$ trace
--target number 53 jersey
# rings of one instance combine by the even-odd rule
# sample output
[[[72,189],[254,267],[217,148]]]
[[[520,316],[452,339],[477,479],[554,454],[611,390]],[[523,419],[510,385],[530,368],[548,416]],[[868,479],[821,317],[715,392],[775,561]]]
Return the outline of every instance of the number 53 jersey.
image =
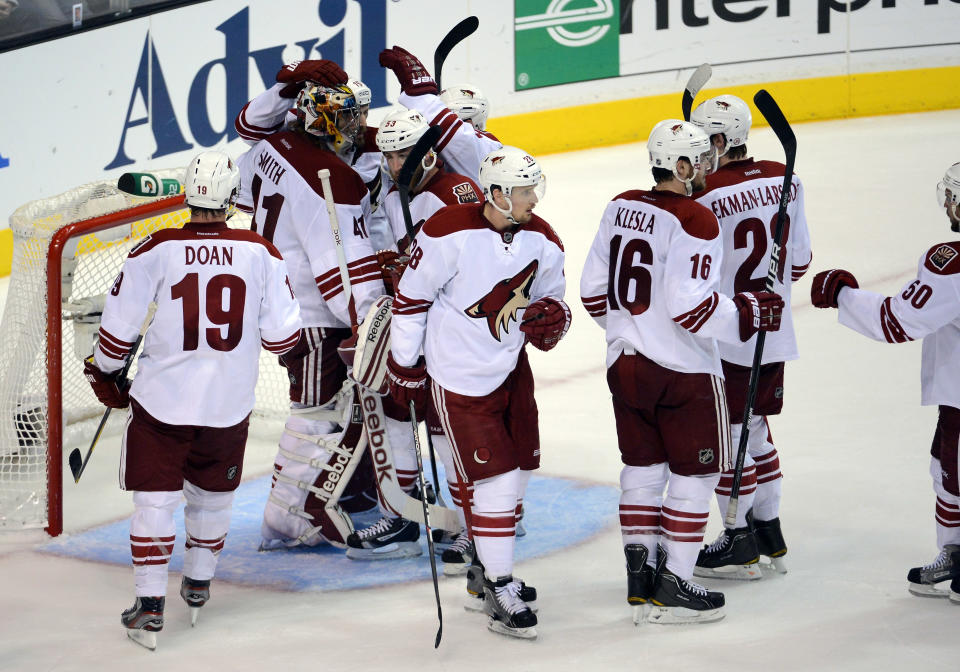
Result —
[[[229,229],[224,223],[200,226],[188,223],[183,229],[165,229],[146,238],[131,251],[106,299],[95,357],[98,368],[108,372],[120,369],[140,330],[152,301],[158,305],[145,337],[130,395],[153,417],[168,424],[225,427],[237,424],[253,410],[261,346],[278,355],[296,345],[301,325],[299,305],[293,293],[283,259],[275,247],[253,231]]]
[[[589,313],[606,330],[607,366],[611,366],[625,349],[637,351],[662,366],[681,373],[707,373],[722,377],[717,339],[739,343],[739,314],[732,300],[718,291],[719,271],[723,256],[722,241],[717,220],[709,210],[688,197],[670,192],[633,190],[618,195],[606,207],[581,276],[581,300]]]

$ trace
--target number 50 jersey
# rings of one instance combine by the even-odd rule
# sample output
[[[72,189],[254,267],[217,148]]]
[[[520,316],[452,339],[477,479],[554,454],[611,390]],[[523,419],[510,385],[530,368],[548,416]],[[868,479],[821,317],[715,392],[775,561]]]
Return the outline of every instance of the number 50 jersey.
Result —
[[[710,211],[688,197],[670,192],[633,190],[619,195],[608,204],[587,258],[581,278],[581,300],[592,317],[606,330],[608,368],[625,349],[634,349],[665,368],[684,373],[708,373],[723,377],[716,339],[739,343],[739,316],[733,300],[717,291],[723,249],[717,220]]]

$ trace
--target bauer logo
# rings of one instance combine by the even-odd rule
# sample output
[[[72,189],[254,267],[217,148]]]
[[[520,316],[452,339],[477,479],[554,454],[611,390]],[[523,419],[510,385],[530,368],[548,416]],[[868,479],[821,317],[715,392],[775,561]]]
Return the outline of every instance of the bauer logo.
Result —
[[[609,0],[515,0],[515,62],[516,88],[520,90],[616,76],[620,75],[619,36],[619,4]]]

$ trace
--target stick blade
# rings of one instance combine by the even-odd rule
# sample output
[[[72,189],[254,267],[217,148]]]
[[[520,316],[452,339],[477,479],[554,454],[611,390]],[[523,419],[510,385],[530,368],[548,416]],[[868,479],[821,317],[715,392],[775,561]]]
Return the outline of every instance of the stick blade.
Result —
[[[82,468],[82,458],[80,448],[73,449],[69,455],[69,466],[75,482],[79,481]]]
[[[788,165],[792,166],[796,155],[797,141],[794,133],[782,110],[769,92],[762,88],[754,95],[754,103],[763,116],[767,121],[777,136],[784,149]]]
[[[697,67],[690,77],[685,88],[682,99],[682,105],[683,117],[686,122],[690,120],[693,103],[696,96],[712,75],[712,68],[707,62]]]
[[[398,176],[397,185],[399,190],[409,190],[411,180],[416,169],[426,154],[433,146],[437,141],[442,133],[442,129],[438,126],[432,126],[427,131],[417,142],[405,160]]]
[[[438,87],[440,86],[440,77],[443,64],[452,49],[459,43],[471,35],[478,29],[479,21],[477,17],[472,15],[464,19],[454,26],[441,41],[435,50],[434,59],[434,70],[433,74],[437,81]]]

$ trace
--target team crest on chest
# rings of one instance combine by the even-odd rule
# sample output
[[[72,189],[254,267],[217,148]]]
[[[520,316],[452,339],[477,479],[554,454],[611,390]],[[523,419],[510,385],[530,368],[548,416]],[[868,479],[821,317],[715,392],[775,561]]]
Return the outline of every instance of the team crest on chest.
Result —
[[[478,195],[470,183],[464,182],[453,187],[453,192],[460,204],[480,202],[479,201]]]
[[[518,312],[526,307],[529,303],[531,287],[538,269],[538,260],[533,260],[527,266],[514,276],[497,282],[491,290],[465,311],[468,316],[477,319],[486,319],[489,330],[494,339],[501,342],[501,333],[508,333],[511,321],[517,321]]]
[[[941,245],[930,257],[930,263],[934,265],[937,269],[942,271],[957,255],[957,251],[950,246],[946,245]]]

